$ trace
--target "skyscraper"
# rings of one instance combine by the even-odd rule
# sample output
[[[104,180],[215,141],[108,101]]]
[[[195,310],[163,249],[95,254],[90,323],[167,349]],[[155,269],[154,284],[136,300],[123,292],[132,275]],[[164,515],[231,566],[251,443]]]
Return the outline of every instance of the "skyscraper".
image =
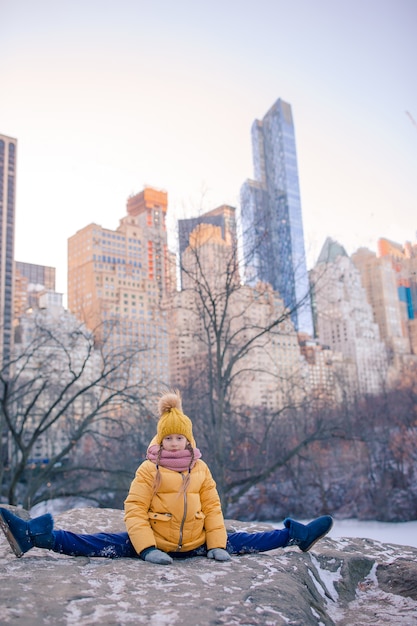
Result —
[[[378,325],[374,320],[372,308],[368,301],[366,291],[362,284],[360,273],[342,246],[331,238],[327,238],[324,244],[316,265],[311,271],[313,280],[315,320],[318,339],[323,346],[328,346],[334,351],[343,354],[343,369],[338,378],[346,394],[353,397],[356,392],[363,394],[379,394],[385,388],[388,370],[387,349],[381,337]]]
[[[199,225],[210,225],[220,228],[221,235],[221,239],[231,245],[236,242],[236,229],[235,208],[228,205],[222,205],[197,217],[178,220],[179,251],[180,265],[182,268],[182,263],[183,255],[190,242],[190,235]],[[183,278],[181,275],[181,282]]]
[[[361,247],[350,257],[361,275],[361,282],[366,292],[368,301],[372,308],[374,321],[378,324],[381,337],[390,350],[391,359],[397,361],[398,358],[404,357],[405,363],[409,364],[410,344],[407,329],[408,307],[406,302],[401,301],[399,287],[397,291],[396,272],[389,256],[377,256],[374,251]],[[401,361],[396,366],[401,369]]]
[[[417,354],[417,243],[406,242],[404,245],[385,239],[378,239],[378,257],[389,259],[396,277],[398,296],[403,313],[403,323],[406,326],[413,354]]]
[[[0,365],[9,362],[12,340],[13,318],[13,289],[14,255],[15,206],[16,186],[16,162],[17,140],[4,135],[0,135]]]
[[[189,244],[189,237],[193,230],[200,224],[210,224],[220,227],[223,240],[227,240],[236,239],[236,232],[235,209],[228,205],[221,205],[215,209],[207,212],[197,217],[178,220],[179,238],[179,251],[181,256]]]
[[[136,345],[141,346],[133,376],[139,381],[148,382],[150,391],[160,392],[161,385],[168,383],[167,363],[168,359],[167,312],[160,309],[160,304],[170,286],[170,271],[165,220],[167,209],[167,193],[148,187],[141,192],[129,198],[127,204],[127,215],[120,220],[119,227],[114,231],[93,223],[80,230],[68,239],[68,306],[71,312],[94,333],[97,343],[105,340],[108,349]]]
[[[279,292],[286,306],[291,312],[291,317],[296,329],[312,335],[313,329],[310,296],[305,254],[294,128],[291,106],[279,98],[261,121],[256,119],[252,126],[252,142],[255,180],[247,180],[241,188],[241,211],[243,248],[246,282],[253,284],[260,280],[270,283],[275,291]]]

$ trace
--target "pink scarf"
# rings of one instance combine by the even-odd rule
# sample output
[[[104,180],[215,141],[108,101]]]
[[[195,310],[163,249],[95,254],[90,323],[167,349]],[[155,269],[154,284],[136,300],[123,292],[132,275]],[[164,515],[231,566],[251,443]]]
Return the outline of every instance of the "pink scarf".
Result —
[[[197,461],[202,456],[200,450],[197,448],[193,448],[193,458],[190,451],[188,449],[171,452],[162,449],[160,453],[160,446],[156,444],[149,447],[147,453],[147,459],[154,463],[154,464],[174,471],[181,472],[192,469]]]

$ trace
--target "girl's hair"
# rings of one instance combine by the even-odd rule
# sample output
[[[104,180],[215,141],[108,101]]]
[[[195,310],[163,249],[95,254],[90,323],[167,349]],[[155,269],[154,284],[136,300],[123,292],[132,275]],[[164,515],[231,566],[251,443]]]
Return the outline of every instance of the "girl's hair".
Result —
[[[187,441],[186,449],[190,452],[191,456],[188,471],[180,491],[179,490],[178,495],[186,493],[190,480],[190,476],[191,468],[193,464],[194,460],[194,450],[191,444]],[[161,444],[158,453],[157,457],[156,468],[157,469],[153,485],[152,498],[156,495],[159,489],[161,482],[161,476],[159,467],[161,454],[163,449],[162,442]]]
[[[186,477],[183,483],[181,492],[185,494],[187,490],[189,485],[190,479],[191,468],[193,464],[194,458],[194,451],[192,445],[188,442],[187,441],[186,449],[190,451],[191,455],[190,463]]]

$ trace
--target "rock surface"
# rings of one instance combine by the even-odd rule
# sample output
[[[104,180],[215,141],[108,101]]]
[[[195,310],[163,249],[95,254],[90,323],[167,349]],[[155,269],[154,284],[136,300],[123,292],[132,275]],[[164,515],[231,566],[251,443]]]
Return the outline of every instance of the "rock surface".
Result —
[[[19,559],[14,556],[1,532],[0,543],[1,571],[0,602],[0,623],[27,626],[95,625],[110,626],[141,624],[156,626],[204,625],[277,626],[313,626],[386,624],[398,626],[411,626],[417,624],[417,549],[362,539],[322,540],[307,554],[293,547],[264,553],[233,557],[232,562],[220,563],[204,558],[197,558],[174,562],[172,566],[159,566],[134,559],[113,560],[82,557],[70,557],[39,549],[32,550]],[[55,517],[56,527],[77,532],[108,532],[124,530],[123,512],[109,509],[75,509]],[[235,530],[270,529],[269,525],[228,521],[228,528]]]

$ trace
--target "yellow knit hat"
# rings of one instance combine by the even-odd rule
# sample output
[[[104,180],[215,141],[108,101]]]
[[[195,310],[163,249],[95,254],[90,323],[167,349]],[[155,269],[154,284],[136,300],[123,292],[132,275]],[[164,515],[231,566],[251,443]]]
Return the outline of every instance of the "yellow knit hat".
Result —
[[[163,439],[169,435],[176,434],[180,434],[186,437],[193,447],[195,447],[195,443],[192,430],[192,423],[189,417],[182,412],[182,406],[181,397],[179,391],[164,393],[159,400],[158,404],[158,408],[160,416],[157,427],[157,443],[161,444]]]

